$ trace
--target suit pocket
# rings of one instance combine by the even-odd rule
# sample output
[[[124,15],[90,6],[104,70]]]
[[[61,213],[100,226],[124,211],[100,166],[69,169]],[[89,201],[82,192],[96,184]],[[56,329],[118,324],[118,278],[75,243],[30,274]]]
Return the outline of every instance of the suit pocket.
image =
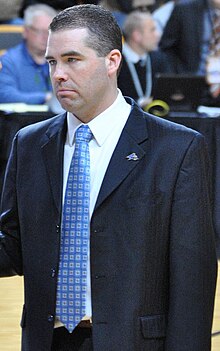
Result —
[[[164,338],[166,335],[166,320],[165,315],[153,315],[149,316],[146,316],[140,317],[142,334],[143,334],[144,338],[148,339],[157,338]]]
[[[23,307],[23,308],[21,320],[20,324],[21,328],[24,328],[25,327],[26,315],[26,308],[24,304]]]

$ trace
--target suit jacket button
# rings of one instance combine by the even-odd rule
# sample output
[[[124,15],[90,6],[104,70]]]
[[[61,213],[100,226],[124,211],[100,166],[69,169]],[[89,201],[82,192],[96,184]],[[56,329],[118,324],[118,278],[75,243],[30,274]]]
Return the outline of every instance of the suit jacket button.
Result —
[[[54,320],[54,316],[52,315],[48,315],[48,322],[53,322]]]

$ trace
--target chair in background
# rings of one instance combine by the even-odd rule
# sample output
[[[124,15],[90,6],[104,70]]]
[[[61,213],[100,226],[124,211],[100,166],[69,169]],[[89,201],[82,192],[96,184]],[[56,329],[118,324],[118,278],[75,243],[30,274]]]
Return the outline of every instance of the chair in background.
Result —
[[[7,49],[16,45],[21,42],[22,38],[23,26],[21,25],[2,24],[1,26],[0,24],[0,55],[2,55]]]

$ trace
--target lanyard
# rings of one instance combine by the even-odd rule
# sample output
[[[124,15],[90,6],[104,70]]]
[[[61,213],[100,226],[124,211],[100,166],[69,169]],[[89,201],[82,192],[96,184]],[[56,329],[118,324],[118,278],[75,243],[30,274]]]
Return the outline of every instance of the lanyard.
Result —
[[[145,92],[143,92],[143,91],[134,63],[132,62],[124,55],[126,61],[132,78],[135,88],[139,98],[146,97],[150,97],[152,88],[152,73],[150,56],[148,55],[147,54],[146,63],[146,83]]]

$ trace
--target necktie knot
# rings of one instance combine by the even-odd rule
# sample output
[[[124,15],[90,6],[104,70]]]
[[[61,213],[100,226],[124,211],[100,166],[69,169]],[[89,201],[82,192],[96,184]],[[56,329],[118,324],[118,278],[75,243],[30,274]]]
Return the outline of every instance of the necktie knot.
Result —
[[[146,65],[146,59],[140,59],[138,62],[138,63],[141,67],[145,67]]]
[[[75,134],[75,138],[76,142],[82,141],[85,142],[89,143],[91,140],[93,136],[93,135],[88,125],[82,125],[76,130]]]

